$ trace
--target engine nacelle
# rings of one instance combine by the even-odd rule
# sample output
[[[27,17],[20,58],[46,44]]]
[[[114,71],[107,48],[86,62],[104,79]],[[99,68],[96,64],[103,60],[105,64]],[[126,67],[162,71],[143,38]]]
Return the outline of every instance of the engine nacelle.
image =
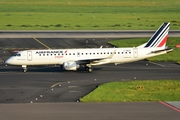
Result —
[[[66,70],[72,70],[76,71],[78,67],[79,69],[80,65],[73,61],[67,61],[69,62],[64,62],[63,64],[63,68]]]

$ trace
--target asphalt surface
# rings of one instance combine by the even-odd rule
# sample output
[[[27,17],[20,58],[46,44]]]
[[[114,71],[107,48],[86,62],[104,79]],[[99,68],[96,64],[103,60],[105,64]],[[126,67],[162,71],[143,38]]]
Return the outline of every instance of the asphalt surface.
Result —
[[[77,120],[86,119],[88,120],[93,119],[97,120],[102,119],[135,119],[140,120],[149,119],[167,120],[171,119],[175,120],[179,120],[180,116],[179,111],[173,109],[159,102],[142,102],[129,103],[125,102],[121,103],[80,103],[79,99],[93,90],[101,84],[114,81],[146,80],[171,79],[171,80],[180,79],[179,70],[180,72],[180,66],[174,63],[153,63],[146,61],[142,61],[120,65],[116,66],[112,64],[107,65],[95,66],[93,73],[88,73],[82,69],[75,72],[62,70],[59,66],[34,66],[28,67],[28,72],[23,74],[21,66],[7,66],[2,62],[19,50],[25,49],[48,49],[40,43],[41,42],[47,45],[51,48],[62,48],[99,47],[102,45],[108,47],[113,47],[106,42],[115,38],[41,38],[37,38],[40,42],[31,38],[24,38],[15,32],[16,38],[4,36],[0,38],[0,88],[0,119],[10,120],[15,119],[21,120],[44,119],[42,120],[51,119],[57,120],[62,119],[72,119]],[[178,109],[179,102],[165,102]]]
[[[155,102],[145,102],[143,103],[136,102],[132,103],[57,103],[35,104],[0,104],[0,119],[5,120],[179,120],[180,116],[180,114],[177,112],[159,103]]]
[[[139,62],[124,64],[116,66],[112,64],[99,66],[95,66],[93,73],[89,73],[81,69],[75,72],[73,71],[66,71],[62,70],[59,66],[28,67],[28,73],[23,73],[21,67],[11,66],[5,66],[2,64],[0,68],[0,86],[1,90],[0,95],[1,95],[0,102],[3,103],[29,103],[32,101],[37,103],[46,102],[74,102],[78,101],[80,97],[82,97],[93,90],[100,84],[115,81],[143,80],[173,79],[180,79],[179,70],[180,70],[180,66],[176,64],[172,63],[150,63],[147,61],[141,61]]]
[[[31,31],[33,30],[24,31],[26,30],[12,31],[0,30],[0,38],[30,38],[34,37],[41,38],[71,38],[69,39],[76,38],[96,38],[132,38],[139,37],[137,38],[144,37],[151,37],[154,33],[156,31],[152,30],[77,30],[73,31],[69,30],[64,30],[56,31],[58,30],[52,31],[54,30],[46,31],[36,30]],[[170,30],[169,33],[169,37],[179,37],[180,35],[180,30]]]

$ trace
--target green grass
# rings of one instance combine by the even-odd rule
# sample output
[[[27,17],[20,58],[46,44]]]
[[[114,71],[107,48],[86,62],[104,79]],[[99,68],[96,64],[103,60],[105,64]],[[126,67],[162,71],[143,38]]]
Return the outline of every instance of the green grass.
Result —
[[[160,26],[164,22],[171,22],[171,29],[180,29],[180,16],[177,14],[180,14],[180,10],[179,8],[180,4],[179,0],[159,0],[153,1],[145,0],[147,1],[141,0],[90,0],[92,1],[86,0],[51,0],[0,0],[0,17],[1,15],[0,24],[0,30],[61,30],[85,30],[83,29],[92,30],[106,30],[104,29],[113,30],[128,30],[135,29],[133,30],[142,29],[149,29],[153,30]]]
[[[116,82],[108,83],[101,85],[96,89],[92,92],[80,99],[81,102],[121,102],[144,101],[179,101],[180,99],[180,80],[140,80],[142,81],[137,80],[136,81],[132,81]]]
[[[170,47],[168,48],[172,48],[174,49],[173,52],[171,52],[167,54],[162,55],[150,58],[147,59],[151,61],[156,61],[156,62],[160,61],[164,61],[166,62],[168,61],[175,62],[179,63],[180,61],[180,48],[176,48],[175,46],[176,44],[180,44],[180,38],[175,38],[171,37],[173,38],[168,38],[167,44],[166,46]],[[148,41],[149,38],[132,38],[134,39],[117,40],[113,40],[109,42],[109,43],[118,47],[129,47],[138,46]]]

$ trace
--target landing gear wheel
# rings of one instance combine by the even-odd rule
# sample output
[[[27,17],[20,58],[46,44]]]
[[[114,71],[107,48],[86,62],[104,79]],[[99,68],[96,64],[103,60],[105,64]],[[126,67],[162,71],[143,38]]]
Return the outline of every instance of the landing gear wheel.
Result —
[[[91,73],[93,70],[92,68],[89,68],[88,71],[89,72]]]
[[[91,67],[85,67],[85,70],[91,73],[93,70]]]
[[[27,69],[24,69],[23,72],[26,73],[27,71]]]
[[[86,64],[85,66],[85,70],[89,72],[90,74],[93,70],[90,64]]]
[[[27,71],[27,65],[22,65],[23,71],[25,74]]]

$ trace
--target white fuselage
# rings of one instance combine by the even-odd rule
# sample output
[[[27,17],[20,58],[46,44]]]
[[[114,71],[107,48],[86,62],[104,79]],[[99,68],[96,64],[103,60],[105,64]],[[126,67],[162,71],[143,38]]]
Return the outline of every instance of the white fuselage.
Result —
[[[44,50],[28,50],[19,52],[16,56],[13,56],[11,57],[7,60],[8,64],[17,65],[53,65],[58,64],[62,65],[64,62],[69,61],[77,61],[82,60],[80,61],[91,60],[96,60],[105,59],[101,61],[96,63],[92,63],[91,65],[97,65],[110,63],[114,63],[118,64],[136,61],[144,59],[150,57],[155,56],[166,53],[165,51],[157,53],[153,53],[151,52],[155,49],[145,48],[139,48],[133,47],[131,48],[101,48],[81,49],[64,49]]]

